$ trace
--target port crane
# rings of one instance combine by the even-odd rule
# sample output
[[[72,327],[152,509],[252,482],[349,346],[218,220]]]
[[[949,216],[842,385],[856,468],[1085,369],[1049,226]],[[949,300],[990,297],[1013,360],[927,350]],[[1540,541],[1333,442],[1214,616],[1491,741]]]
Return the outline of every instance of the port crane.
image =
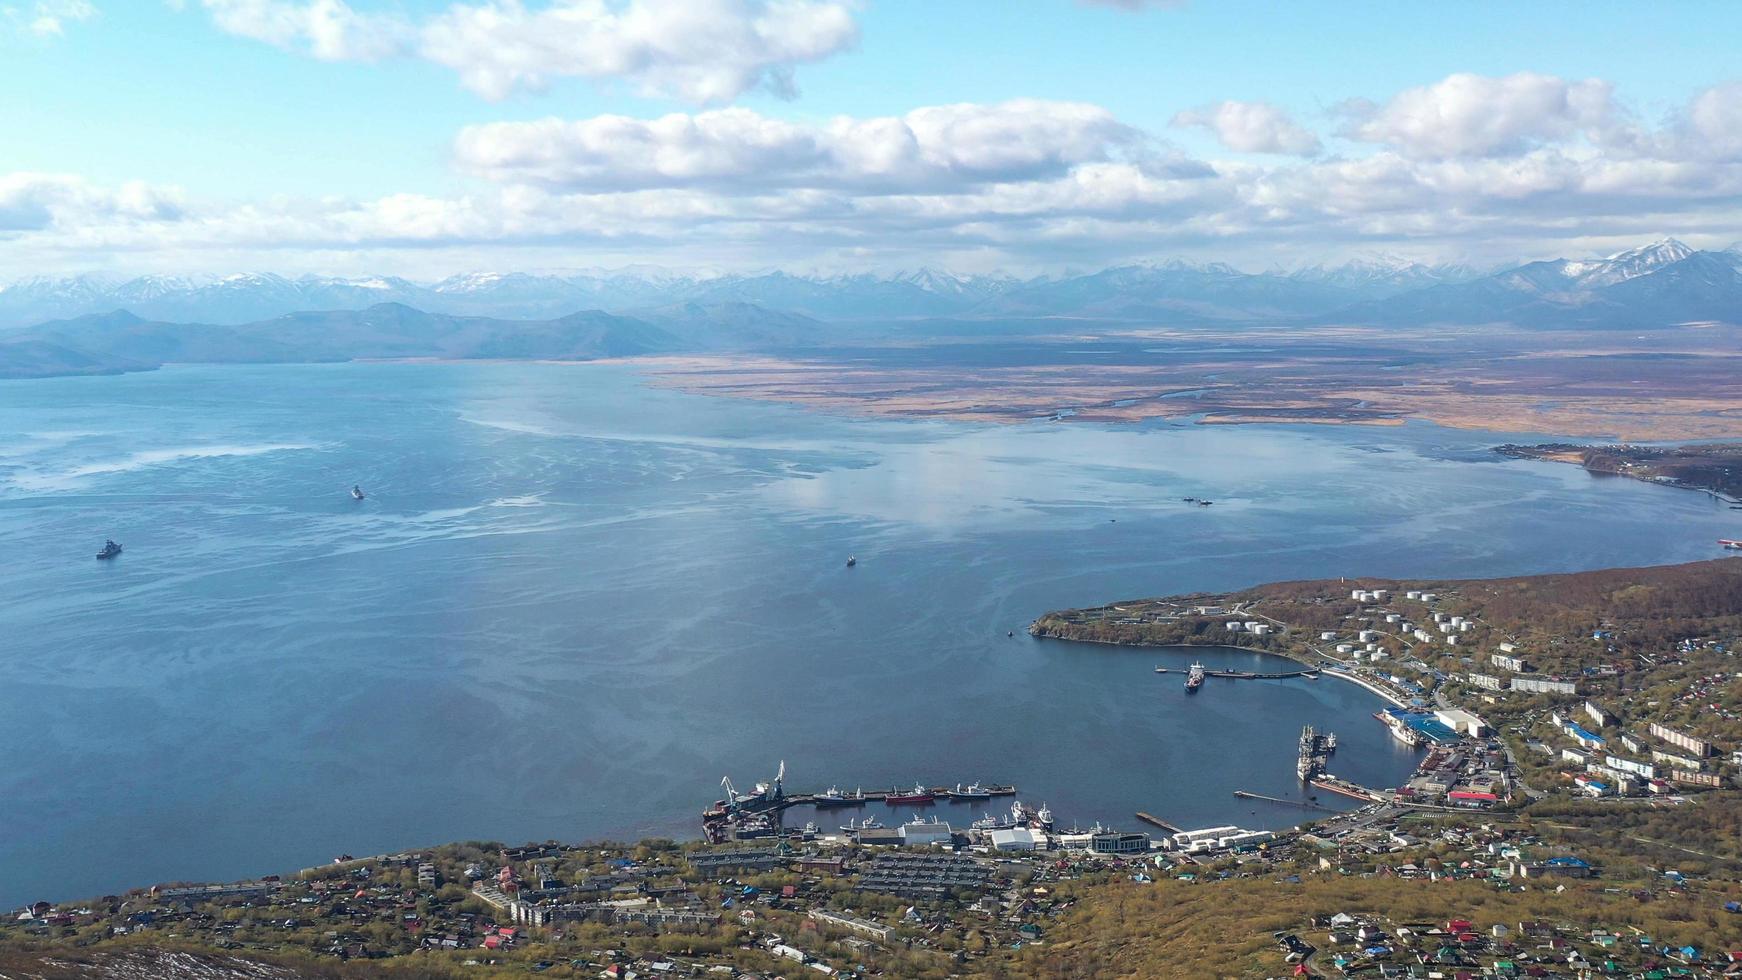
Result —
[[[786,769],[784,760],[780,760],[777,774],[772,783],[760,782],[756,784],[755,795],[768,800],[779,800],[783,795],[783,785]]]

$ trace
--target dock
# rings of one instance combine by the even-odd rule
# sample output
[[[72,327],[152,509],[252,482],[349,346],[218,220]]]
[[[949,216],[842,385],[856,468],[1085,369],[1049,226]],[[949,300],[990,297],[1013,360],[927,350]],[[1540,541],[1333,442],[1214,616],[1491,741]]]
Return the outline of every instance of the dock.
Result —
[[[1155,816],[1146,812],[1139,811],[1135,815],[1139,820],[1175,834],[1183,832],[1182,829]]]
[[[1302,670],[1276,673],[1262,673],[1246,671],[1218,670],[1211,669],[1204,672],[1206,677],[1226,679],[1286,679],[1315,676],[1321,672],[1318,668],[1307,668]],[[1153,671],[1159,674],[1166,674],[1170,672],[1170,668],[1158,666]]]
[[[1327,812],[1339,812],[1331,808],[1307,801],[1279,798],[1236,789],[1233,794],[1237,798],[1258,800],[1266,802],[1291,806],[1309,810]]]
[[[887,802],[892,797],[903,797],[914,793],[912,789],[860,790],[841,796],[826,796],[820,793],[787,793],[778,781],[758,794],[729,794],[730,800],[719,800],[702,812],[704,837],[713,843],[742,838],[746,833],[757,836],[778,835],[778,818],[788,808],[799,806],[839,809]],[[894,806],[927,806],[934,802],[981,802],[992,798],[1013,796],[1018,792],[1015,785],[981,786],[972,794],[957,786],[933,786],[924,789],[933,799],[929,801],[888,804]]]
[[[1327,774],[1324,774],[1311,780],[1312,786],[1366,802],[1390,802],[1387,798],[1376,791]]]

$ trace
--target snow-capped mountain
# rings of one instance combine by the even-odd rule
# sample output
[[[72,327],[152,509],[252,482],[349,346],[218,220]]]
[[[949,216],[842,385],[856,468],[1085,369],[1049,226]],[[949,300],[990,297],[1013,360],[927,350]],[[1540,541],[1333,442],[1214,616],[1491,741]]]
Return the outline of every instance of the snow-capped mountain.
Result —
[[[1509,323],[1540,327],[1653,327],[1692,321],[1742,322],[1742,255],[1732,252],[1697,251],[1671,238],[1602,258],[1532,262],[1467,282],[1430,287],[1336,311],[1328,316],[1346,321],[1409,326],[1436,323]]]
[[[1472,266],[1452,263],[1431,265],[1390,255],[1379,255],[1354,259],[1338,265],[1317,264],[1286,273],[1291,279],[1341,288],[1360,294],[1363,299],[1374,299],[1436,285],[1469,281],[1485,274]]]
[[[632,314],[686,305],[724,310],[749,307],[823,320],[921,322],[934,318],[972,318],[992,322],[1017,318],[1058,317],[1177,323],[1323,318],[1396,324],[1508,322],[1536,325],[1663,320],[1665,316],[1742,320],[1729,295],[1729,276],[1742,260],[1742,251],[1700,252],[1670,238],[1601,258],[1543,260],[1484,274],[1466,265],[1430,265],[1383,255],[1297,269],[1247,273],[1224,263],[1154,262],[1129,264],[1088,273],[1030,279],[956,274],[928,267],[887,275],[803,275],[780,271],[718,275],[641,268],[554,273],[478,272],[424,284],[390,276],[291,278],[265,273],[200,278],[151,276],[119,281],[99,276],[27,279],[0,288],[0,329],[123,309],[151,321],[236,325],[302,311],[363,309],[381,303],[397,303],[435,314],[547,320],[587,309]],[[1649,293],[1655,307],[1635,309]]]

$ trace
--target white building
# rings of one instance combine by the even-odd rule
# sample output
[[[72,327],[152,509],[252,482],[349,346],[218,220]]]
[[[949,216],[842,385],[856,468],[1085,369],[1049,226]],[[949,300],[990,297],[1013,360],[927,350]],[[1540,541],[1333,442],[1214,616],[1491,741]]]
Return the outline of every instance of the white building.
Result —
[[[1036,834],[1032,830],[1025,828],[994,830],[991,834],[991,845],[995,851],[1033,851],[1039,849]]]

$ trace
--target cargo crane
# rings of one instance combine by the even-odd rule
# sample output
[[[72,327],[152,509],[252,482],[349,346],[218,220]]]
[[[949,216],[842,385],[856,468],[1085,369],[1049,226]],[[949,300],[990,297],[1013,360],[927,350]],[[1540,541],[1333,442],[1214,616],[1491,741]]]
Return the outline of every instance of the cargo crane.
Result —
[[[776,801],[784,796],[783,785],[785,770],[785,762],[781,759],[778,769],[777,774],[772,783],[760,782],[756,784],[754,795],[765,800]]]

